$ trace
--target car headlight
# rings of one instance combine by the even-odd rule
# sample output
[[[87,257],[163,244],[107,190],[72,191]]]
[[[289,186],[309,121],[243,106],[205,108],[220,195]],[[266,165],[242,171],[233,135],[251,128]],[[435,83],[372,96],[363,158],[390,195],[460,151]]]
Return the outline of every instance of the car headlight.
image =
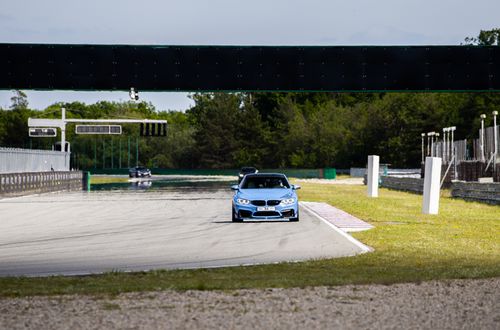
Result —
[[[238,204],[245,205],[249,205],[250,203],[250,201],[246,199],[242,199],[238,198],[237,201]]]
[[[244,175],[243,174],[239,174],[239,177],[243,177]]]
[[[290,205],[294,203],[295,203],[295,199],[293,198],[287,198],[289,199],[285,199],[281,201],[281,205]]]

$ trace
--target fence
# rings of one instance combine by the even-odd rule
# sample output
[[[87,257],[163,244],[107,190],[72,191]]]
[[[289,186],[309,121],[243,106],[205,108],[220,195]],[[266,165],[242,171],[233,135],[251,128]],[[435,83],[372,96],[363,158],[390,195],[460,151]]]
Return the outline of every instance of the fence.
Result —
[[[156,175],[217,175],[232,176],[236,177],[241,169],[173,169],[151,168],[152,173]],[[331,168],[327,168],[323,169],[259,169],[259,173],[283,173],[289,177],[298,178],[326,178],[333,179],[335,169]],[[84,171],[88,171],[94,174],[125,175],[128,175],[128,169],[91,169],[84,169]]]
[[[452,149],[451,143],[435,142],[433,145],[433,149],[432,154],[436,157],[441,157],[443,162],[443,163],[447,163],[451,161],[452,157],[451,147]],[[459,141],[454,141],[453,146],[457,162],[465,161],[470,159],[468,150],[467,149],[467,140],[457,140]]]
[[[454,182],[450,184],[452,197],[492,204],[496,205],[500,205],[500,183],[497,182],[493,183],[488,183]],[[416,193],[422,195],[424,180],[422,179],[403,177],[399,177],[381,176],[381,187],[396,190]]]
[[[70,172],[53,172],[21,173],[16,173],[0,174],[0,196],[17,196],[29,194],[51,192],[65,190],[82,190],[83,184],[83,174],[79,171],[74,171]]]
[[[70,153],[57,151],[28,149],[6,148],[0,148],[0,173],[13,173],[36,172],[65,171],[69,171],[70,167]]]

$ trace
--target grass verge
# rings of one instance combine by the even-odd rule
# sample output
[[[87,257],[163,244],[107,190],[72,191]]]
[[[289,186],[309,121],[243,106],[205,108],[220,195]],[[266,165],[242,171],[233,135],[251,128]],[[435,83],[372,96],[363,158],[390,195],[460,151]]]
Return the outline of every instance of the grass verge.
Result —
[[[128,177],[107,176],[93,176],[92,174],[91,179],[91,184],[102,184],[117,183],[121,183],[128,182]]]
[[[193,270],[159,271],[132,273],[113,272],[96,276],[66,277],[59,276],[44,278],[0,278],[0,296],[52,295],[57,294],[117,294],[123,292],[172,289],[181,290],[193,289],[198,290],[285,287],[327,286],[349,284],[388,284],[400,282],[416,282],[441,279],[500,277],[500,207],[454,199],[445,196],[441,198],[440,215],[421,215],[421,196],[413,194],[381,189],[379,199],[366,198],[366,186],[324,185],[301,182],[300,198],[305,201],[323,201],[340,208],[375,225],[376,229],[352,235],[362,242],[375,248],[375,252],[354,257],[257,266]]]

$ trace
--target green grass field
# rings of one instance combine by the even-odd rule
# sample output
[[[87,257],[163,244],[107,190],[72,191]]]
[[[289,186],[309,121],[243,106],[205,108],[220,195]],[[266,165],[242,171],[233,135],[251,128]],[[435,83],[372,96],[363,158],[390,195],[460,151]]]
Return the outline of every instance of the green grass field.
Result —
[[[366,197],[366,186],[312,184],[301,182],[300,197],[304,201],[324,201],[375,225],[375,229],[353,234],[357,239],[374,248],[374,252],[353,257],[293,263],[213,269],[144,272],[138,273],[126,273],[116,272],[93,276],[74,277],[24,278],[0,278],[0,296],[52,295],[57,294],[117,294],[121,292],[172,289],[182,290],[193,289],[197,290],[284,287],[327,286],[349,284],[416,282],[439,279],[500,277],[500,207],[449,198],[446,191],[441,199],[440,215],[421,215],[421,196],[413,194],[381,189],[379,198],[373,199]]]
[[[124,176],[120,177],[114,176],[100,176],[102,175],[96,176],[92,175],[91,178],[91,184],[102,184],[115,183],[119,183],[128,182],[129,178]]]

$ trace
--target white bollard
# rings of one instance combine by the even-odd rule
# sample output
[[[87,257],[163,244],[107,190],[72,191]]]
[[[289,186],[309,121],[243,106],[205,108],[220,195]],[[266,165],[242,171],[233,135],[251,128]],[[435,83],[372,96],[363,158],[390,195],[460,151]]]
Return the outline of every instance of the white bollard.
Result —
[[[368,197],[378,197],[379,170],[379,156],[375,155],[369,155],[368,158],[367,180],[367,184],[368,192],[367,190]]]
[[[423,206],[422,210],[423,214],[438,214],[439,208],[440,189],[441,173],[441,166],[442,162],[441,158],[437,157],[426,157],[425,164],[425,176],[424,181],[423,202]]]

